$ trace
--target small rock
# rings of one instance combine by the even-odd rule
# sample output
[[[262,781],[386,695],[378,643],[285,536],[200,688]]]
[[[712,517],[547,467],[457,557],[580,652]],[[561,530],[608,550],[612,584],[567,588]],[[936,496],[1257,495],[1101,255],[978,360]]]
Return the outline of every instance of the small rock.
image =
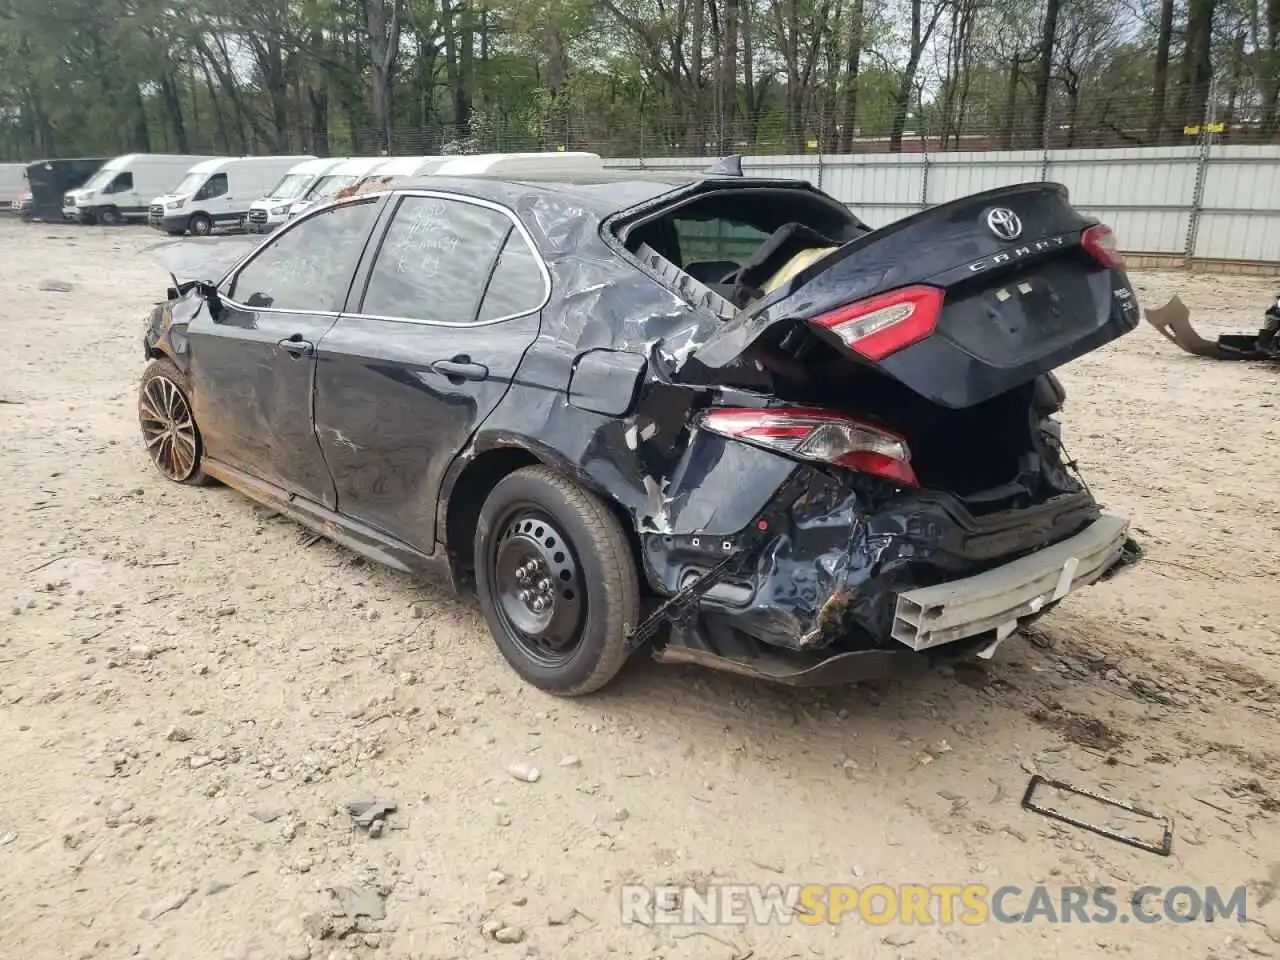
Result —
[[[286,948],[285,956],[287,960],[310,960],[311,954],[311,949],[309,945],[304,942],[292,944]]]
[[[233,616],[236,612],[236,607],[231,604],[227,604],[220,607],[215,611],[215,615],[219,617],[226,617]]]
[[[171,742],[185,742],[190,741],[193,737],[192,733],[184,728],[177,726],[173,726],[166,732],[165,739]]]
[[[381,945],[382,940],[381,935],[375,932],[372,932],[363,934],[363,941],[365,946],[376,949]]]
[[[491,937],[500,929],[502,929],[502,925],[499,921],[490,919],[485,921],[481,926],[481,930],[484,935]]]
[[[521,907],[527,905],[527,897],[521,895],[512,898],[511,902],[514,906]]]
[[[506,926],[499,929],[493,934],[493,938],[500,943],[513,944],[519,943],[524,939],[525,935],[524,930],[519,927]]]
[[[625,808],[618,808],[614,813],[612,817],[613,821],[621,823],[627,820],[630,816],[629,811]]]
[[[902,947],[907,946],[914,942],[917,938],[919,934],[903,933],[893,933],[881,938],[882,942],[891,946]]]
[[[322,940],[332,936],[335,929],[331,918],[320,913],[305,913],[301,919],[302,930],[314,940]]]
[[[385,821],[381,819],[377,819],[372,822],[368,829],[368,837],[376,839],[382,836],[385,828]]]
[[[194,769],[198,769],[208,765],[213,762],[210,757],[202,755],[196,755],[191,757],[189,762],[191,767]]]
[[[249,816],[265,824],[271,823],[281,816],[280,811],[259,809],[249,811]]]
[[[70,282],[57,279],[48,279],[40,282],[38,289],[43,292],[68,293],[72,292],[73,286]]]
[[[501,885],[507,880],[507,876],[503,872],[495,870],[489,873],[487,880],[491,885]]]
[[[572,755],[568,755],[559,761],[558,766],[565,768],[575,768],[581,766],[581,760],[576,756]]]
[[[511,764],[508,770],[509,774],[516,779],[524,782],[531,783],[537,782],[540,778],[541,774],[537,767],[531,765],[523,762],[516,762]]]
[[[411,616],[415,619],[421,619],[425,617],[426,611],[426,605],[422,603],[413,603],[411,606]]]
[[[153,648],[145,644],[136,644],[129,647],[129,651],[130,655],[138,659],[150,659],[154,657],[156,652]]]
[[[578,913],[575,907],[568,905],[559,905],[548,911],[547,918],[548,924],[552,926],[562,926],[570,924],[573,919]]]

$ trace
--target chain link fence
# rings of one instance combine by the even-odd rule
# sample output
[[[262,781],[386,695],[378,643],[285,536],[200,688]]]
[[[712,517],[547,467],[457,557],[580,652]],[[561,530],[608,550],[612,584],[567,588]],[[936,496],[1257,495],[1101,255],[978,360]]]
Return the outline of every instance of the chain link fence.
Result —
[[[1171,103],[1163,116],[1154,116],[1150,96],[1107,100],[1104,104],[1052,102],[1041,124],[1028,106],[1005,115],[988,107],[935,102],[899,115],[893,109],[857,110],[853,123],[845,123],[836,110],[789,112],[785,109],[729,118],[710,113],[674,115],[670,110],[561,111],[551,116],[530,116],[477,109],[470,124],[455,125],[424,118],[419,124],[399,122],[392,126],[389,151],[386,134],[373,127],[330,123],[327,140],[330,153],[414,155],[575,150],[594,152],[606,157],[672,158],[738,154],[750,156],[773,155],[980,152],[999,150],[1112,148],[1154,146],[1196,146],[1206,137],[1223,144],[1280,144],[1280,123],[1260,110],[1226,100],[1214,99],[1205,122],[1183,123],[1176,103]]]

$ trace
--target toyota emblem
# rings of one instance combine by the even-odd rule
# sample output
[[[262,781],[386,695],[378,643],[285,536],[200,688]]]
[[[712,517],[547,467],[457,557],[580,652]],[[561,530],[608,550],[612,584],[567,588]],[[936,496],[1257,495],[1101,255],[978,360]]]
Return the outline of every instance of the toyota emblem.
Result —
[[[988,214],[986,220],[988,226],[994,235],[1001,239],[1009,241],[1015,240],[1021,235],[1023,228],[1021,220],[1013,211],[1006,208],[994,208]]]

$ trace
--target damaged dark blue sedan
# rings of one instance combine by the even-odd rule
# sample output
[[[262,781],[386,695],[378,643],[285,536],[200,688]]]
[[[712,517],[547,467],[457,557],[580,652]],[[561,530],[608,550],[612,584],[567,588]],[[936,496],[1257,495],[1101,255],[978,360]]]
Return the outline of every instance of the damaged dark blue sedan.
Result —
[[[145,444],[159,471],[179,483],[222,482],[383,565],[475,591],[500,651],[526,681],[560,695],[584,694],[604,686],[635,651],[799,685],[882,677],[907,664],[988,655],[1020,626],[1139,555],[1125,521],[1103,512],[1063,451],[1056,419],[1064,394],[1052,370],[1131,331],[1140,314],[1110,230],[1073,209],[1061,185],[1029,183],[969,196],[872,231],[839,202],[804,182],[746,178],[731,161],[702,176],[600,170],[525,178],[422,178],[330,204],[294,221],[222,272],[180,278],[149,319],[139,409]]]

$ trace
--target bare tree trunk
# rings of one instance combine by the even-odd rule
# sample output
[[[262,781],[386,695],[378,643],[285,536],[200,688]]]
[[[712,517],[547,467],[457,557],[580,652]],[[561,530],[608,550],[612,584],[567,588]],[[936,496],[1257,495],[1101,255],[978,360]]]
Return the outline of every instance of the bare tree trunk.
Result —
[[[864,0],[853,0],[842,88],[842,99],[840,148],[841,152],[852,153],[856,132],[860,66],[864,33]]]
[[[739,53],[739,37],[740,15],[739,0],[725,0],[723,51],[720,64],[720,120],[719,124],[721,143],[719,152],[723,155],[732,151],[732,145],[736,140],[735,125],[737,102],[737,76]],[[747,66],[746,79],[749,88],[751,81],[750,66]]]
[[[140,88],[135,84],[132,88],[132,105],[134,117],[133,145],[136,152],[147,153],[152,152],[151,138],[146,113],[145,104]]]
[[[690,128],[695,151],[699,155],[707,150],[706,109],[704,97],[705,42],[706,28],[706,0],[692,0],[692,24],[690,80],[691,97],[690,106],[692,114]]]
[[[450,89],[453,107],[454,136],[462,136],[461,125],[466,122],[466,99],[459,59],[458,37],[455,28],[455,16],[458,6],[452,6],[449,0],[441,0],[441,25],[443,34],[446,62],[446,79]]]
[[[1254,28],[1254,43],[1258,66],[1256,72],[1261,102],[1260,137],[1263,142],[1270,142],[1280,131],[1280,0],[1267,0],[1266,7],[1267,34],[1265,38],[1257,35],[1261,32]]]
[[[1000,136],[1000,150],[1012,150],[1014,145],[1017,104],[1017,95],[1021,77],[1021,72],[1024,60],[1022,53],[1019,51],[1014,54],[1007,76],[1004,105],[1002,115],[1002,124]]]
[[[474,11],[470,0],[462,0],[459,4],[459,70],[461,82],[455,93],[455,97],[461,96],[461,101],[455,101],[456,113],[460,116],[462,124],[470,124],[473,107],[473,92],[475,88],[474,73],[474,43],[475,39],[474,20]]]
[[[393,148],[392,112],[394,75],[400,39],[401,21],[404,0],[364,0],[372,76],[372,103],[374,115],[379,127],[383,148],[389,155]]]
[[[174,80],[171,63],[166,62],[160,78],[160,87],[163,101],[165,105],[165,114],[174,137],[178,154],[190,154],[190,146],[184,121],[182,105],[177,86]]]
[[[1155,145],[1165,142],[1169,139],[1166,127],[1166,101],[1168,90],[1168,71],[1175,4],[1175,0],[1161,0],[1161,12],[1153,77],[1153,90],[1152,111],[1148,133],[1149,138]]]
[[[899,88],[894,97],[894,111],[890,134],[889,149],[890,153],[901,153],[907,117],[915,88],[915,79],[921,57],[928,42],[947,5],[943,0],[934,0],[935,4],[930,21],[926,27],[923,23],[923,0],[911,0],[911,41],[907,63],[901,78]]]
[[[215,118],[224,153],[228,155],[233,155],[232,141],[215,82],[205,58],[197,58],[215,114]]]
[[[1039,50],[1039,58],[1035,80],[1035,91],[1033,105],[1033,128],[1028,137],[1028,144],[1047,146],[1045,141],[1053,57],[1057,34],[1057,27],[1061,0],[1046,0],[1045,18]]]
[[[1183,117],[1184,125],[1195,126],[1204,122],[1206,118],[1212,73],[1212,49],[1211,36],[1216,0],[1190,0],[1188,11],[1188,26],[1185,53],[1186,94]]]

